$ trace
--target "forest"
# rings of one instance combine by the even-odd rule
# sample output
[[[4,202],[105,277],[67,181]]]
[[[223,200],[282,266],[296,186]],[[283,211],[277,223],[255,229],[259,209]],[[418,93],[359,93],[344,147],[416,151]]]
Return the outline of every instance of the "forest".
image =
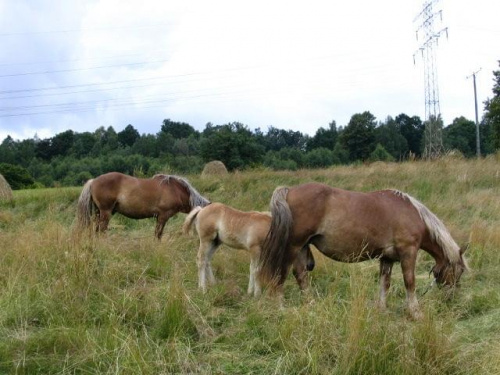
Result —
[[[350,121],[344,126],[338,126],[334,120],[324,127],[320,127],[313,136],[296,131],[279,129],[270,125],[265,131],[259,128],[252,130],[246,125],[239,122],[217,125],[208,122],[202,131],[198,131],[188,123],[164,119],[156,134],[141,134],[131,123],[118,133],[112,126],[98,128],[93,132],[79,132],[68,130],[46,139],[40,139],[35,135],[32,139],[16,140],[9,136],[0,143],[0,172],[14,189],[80,185],[88,179],[110,171],[116,171],[137,176],[150,176],[158,172],[184,174],[199,173],[207,161],[221,160],[230,171],[260,168],[275,170],[289,170],[323,168],[335,165],[343,165],[373,161],[399,161],[422,158],[424,149],[426,122],[417,116],[410,116],[404,113],[379,121],[368,111],[352,115]],[[476,122],[460,116],[445,127],[441,118],[428,120],[441,131],[443,140],[443,152],[458,152],[467,158],[476,156]],[[494,72],[493,96],[484,103],[484,112],[479,126],[480,132],[481,155],[491,154],[500,148],[500,70]]]

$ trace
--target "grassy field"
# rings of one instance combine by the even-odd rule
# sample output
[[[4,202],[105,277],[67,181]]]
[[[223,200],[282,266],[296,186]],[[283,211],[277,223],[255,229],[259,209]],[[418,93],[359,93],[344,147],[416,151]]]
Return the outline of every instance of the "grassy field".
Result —
[[[437,288],[427,291],[432,260],[424,251],[419,254],[417,292],[425,317],[419,321],[409,320],[404,303],[405,293],[399,265],[395,265],[387,312],[381,312],[375,306],[378,293],[378,261],[350,265],[335,262],[315,252],[317,267],[311,274],[310,295],[301,295],[292,277],[287,281],[285,307],[281,310],[272,298],[253,299],[246,295],[249,261],[248,253],[223,247],[214,255],[213,265],[218,283],[204,295],[197,289],[196,252],[197,238],[181,235],[181,226],[186,215],[179,214],[168,223],[161,243],[153,239],[154,220],[135,221],[116,215],[107,234],[98,238],[77,235],[74,230],[76,203],[81,188],[15,191],[15,204],[0,203],[0,374],[167,374],[171,373],[318,374],[500,374],[500,161],[498,157],[479,161],[445,159],[437,161],[343,167],[324,170],[289,172],[251,171],[214,179],[187,176],[199,191],[213,201],[219,201],[244,210],[266,210],[275,186],[317,181],[348,189],[366,191],[395,187],[417,197],[442,219],[459,243],[471,241],[467,256],[472,270],[462,277],[462,287],[451,296]]]

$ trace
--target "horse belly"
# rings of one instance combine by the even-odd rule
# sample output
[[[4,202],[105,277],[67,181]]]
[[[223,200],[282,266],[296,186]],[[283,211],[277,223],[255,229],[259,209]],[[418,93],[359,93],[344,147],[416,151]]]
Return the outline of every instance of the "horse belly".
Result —
[[[151,218],[149,217],[157,216],[157,213],[147,205],[142,205],[126,203],[123,201],[119,201],[115,208],[115,211],[129,218],[136,219]]]
[[[361,236],[334,236],[330,234],[315,236],[311,242],[320,252],[334,260],[347,263],[359,262],[375,258],[381,256],[386,248],[392,248],[392,246],[379,243],[377,240],[371,239]]]

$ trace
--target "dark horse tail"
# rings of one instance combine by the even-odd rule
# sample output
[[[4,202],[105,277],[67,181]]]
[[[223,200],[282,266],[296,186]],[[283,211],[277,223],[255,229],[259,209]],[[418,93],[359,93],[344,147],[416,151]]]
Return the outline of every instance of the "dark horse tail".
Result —
[[[286,277],[290,263],[289,248],[289,239],[293,221],[292,214],[287,201],[287,196],[290,189],[286,187],[279,187],[275,189],[271,199],[270,208],[272,217],[270,229],[263,244],[260,256],[260,277],[264,283],[282,283]]]
[[[89,179],[85,184],[78,200],[77,209],[78,228],[82,229],[90,227],[92,215],[94,211],[95,207],[94,203],[92,199],[91,190],[91,185],[94,179]]]

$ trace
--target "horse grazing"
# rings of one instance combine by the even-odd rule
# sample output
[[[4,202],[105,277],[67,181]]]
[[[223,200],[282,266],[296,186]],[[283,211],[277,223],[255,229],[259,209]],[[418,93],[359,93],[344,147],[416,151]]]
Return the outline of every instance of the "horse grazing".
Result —
[[[183,233],[188,234],[194,224],[200,240],[200,244],[197,259],[199,282],[199,287],[206,292],[207,277],[210,283],[216,283],[210,262],[213,255],[218,247],[223,244],[233,248],[246,250],[250,252],[251,257],[248,293],[257,296],[261,293],[261,289],[258,277],[258,262],[261,250],[261,246],[269,230],[271,218],[269,213],[240,211],[220,203],[213,203],[204,208],[198,207],[194,208],[186,218],[183,227]],[[308,246],[305,246],[294,261],[294,274],[301,289],[305,289],[307,285],[307,271],[312,271],[315,265],[313,256]]]
[[[148,179],[142,179],[129,176],[116,172],[111,172],[87,181],[84,186],[78,201],[78,223],[81,228],[89,227],[94,213],[96,217],[96,232],[103,232],[107,229],[110,218],[116,211],[129,218],[138,219],[156,217],[155,236],[160,240],[165,225],[169,218],[180,212],[189,213],[191,209],[197,206],[205,206],[211,203],[198,193],[186,179],[177,176],[158,174]]]
[[[435,259],[436,263],[432,270],[437,283],[453,286],[457,284],[463,271],[468,268],[463,255],[465,249],[460,249],[440,219],[419,201],[407,194],[396,190],[385,190],[366,193],[348,191],[317,183],[309,183],[288,188],[280,187],[274,191],[271,201],[272,222],[260,256],[261,274],[262,279],[273,284],[276,291],[282,296],[283,283],[287,275],[289,267],[303,247],[312,244],[321,252],[332,259],[343,262],[358,262],[374,258],[380,259],[380,307],[386,308],[386,294],[389,287],[393,263],[397,261],[401,263],[409,311],[414,318],[421,317],[415,292],[415,268],[417,252],[420,248],[427,252]]]

